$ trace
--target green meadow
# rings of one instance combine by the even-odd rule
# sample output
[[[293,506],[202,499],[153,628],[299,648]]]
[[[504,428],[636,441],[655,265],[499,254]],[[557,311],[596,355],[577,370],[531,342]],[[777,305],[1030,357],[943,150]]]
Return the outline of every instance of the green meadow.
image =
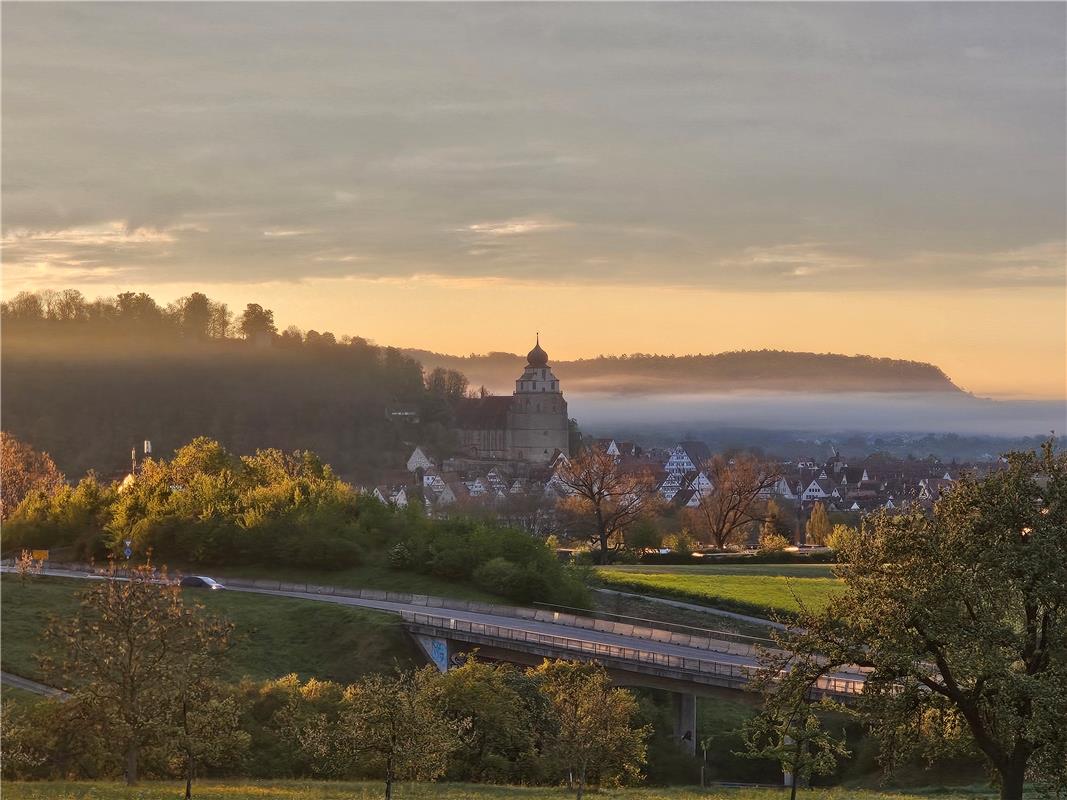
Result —
[[[604,588],[673,599],[763,617],[796,614],[802,607],[814,610],[823,609],[834,592],[840,590],[841,582],[834,577],[830,565],[776,564],[732,565],[659,566],[609,566],[596,568],[596,575]]]

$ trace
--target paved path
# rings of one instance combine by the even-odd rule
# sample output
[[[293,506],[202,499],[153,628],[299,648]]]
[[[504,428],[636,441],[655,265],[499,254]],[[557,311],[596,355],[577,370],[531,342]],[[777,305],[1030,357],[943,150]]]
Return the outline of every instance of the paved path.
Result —
[[[64,699],[70,698],[69,694],[59,689],[6,672],[0,671],[0,684],[7,686],[24,690],[39,695]]]
[[[371,609],[398,614],[405,611],[497,626],[508,629],[566,637],[577,640],[640,650],[698,660],[752,667],[759,667],[755,657],[686,646],[549,622],[528,620],[500,614],[440,608],[429,608],[425,605],[324,594],[245,587],[232,587],[227,590],[254,594],[267,595]],[[98,575],[45,569],[43,575],[85,579],[102,579]],[[843,670],[831,676],[844,679],[863,680],[863,674],[857,671]],[[12,571],[5,567],[2,571]]]

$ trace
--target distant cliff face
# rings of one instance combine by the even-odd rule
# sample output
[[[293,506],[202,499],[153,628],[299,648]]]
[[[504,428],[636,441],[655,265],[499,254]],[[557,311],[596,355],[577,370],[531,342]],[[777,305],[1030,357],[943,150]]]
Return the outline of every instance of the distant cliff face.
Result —
[[[551,362],[565,392],[600,392],[629,394],[722,392],[761,390],[817,392],[843,391],[860,392],[962,392],[940,368],[928,363],[895,359],[781,351],[762,350],[679,356],[636,355]],[[515,376],[523,371],[524,359],[518,355],[500,352],[462,357],[408,349],[405,354],[420,361],[425,369],[441,367],[462,371],[474,387],[482,385],[494,392],[510,392]]]

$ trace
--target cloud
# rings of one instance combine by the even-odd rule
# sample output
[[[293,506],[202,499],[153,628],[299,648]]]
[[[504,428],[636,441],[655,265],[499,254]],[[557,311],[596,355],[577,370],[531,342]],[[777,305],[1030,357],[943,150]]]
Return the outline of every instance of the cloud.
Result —
[[[1063,238],[1065,150],[1064,7],[1054,4],[586,4],[428,5],[415,16],[402,4],[13,4],[3,18],[5,262],[113,270],[142,285],[182,280],[200,284],[436,274],[460,278],[694,286],[760,290],[1049,285],[1059,280],[1054,249]]]
[[[573,223],[547,219],[528,218],[526,219],[514,219],[497,222],[483,222],[470,224],[460,230],[464,233],[471,233],[478,237],[508,237],[533,233],[552,231],[572,227]]]
[[[272,229],[263,231],[263,236],[268,237],[284,238],[300,236],[305,236],[316,233],[318,231],[307,229]]]
[[[72,247],[111,246],[119,247],[136,246],[174,242],[173,231],[141,227],[130,229],[125,221],[112,221],[86,227],[55,230],[41,230],[15,229],[4,235],[1,241],[6,250],[35,247],[42,243],[65,245]]]

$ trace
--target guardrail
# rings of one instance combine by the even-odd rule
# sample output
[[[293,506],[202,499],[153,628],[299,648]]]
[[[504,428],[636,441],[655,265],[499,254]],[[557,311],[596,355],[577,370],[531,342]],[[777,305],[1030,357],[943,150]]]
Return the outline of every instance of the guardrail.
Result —
[[[712,676],[734,682],[746,682],[758,672],[757,668],[744,665],[693,658],[563,636],[416,612],[403,611],[400,616],[406,623],[423,626],[438,631],[456,632],[493,639],[572,651],[592,656],[674,670],[696,676]],[[825,677],[816,686],[827,693],[842,695],[854,695],[862,692],[863,681],[841,678]]]
[[[651,623],[642,626],[650,629],[657,628],[709,639],[761,647],[775,647],[777,643],[772,638],[749,635],[697,626],[638,617],[595,609],[591,610],[534,601],[533,606],[550,611],[557,610],[580,617],[589,617],[594,619],[611,618],[630,624]],[[636,598],[642,596],[635,594]]]

